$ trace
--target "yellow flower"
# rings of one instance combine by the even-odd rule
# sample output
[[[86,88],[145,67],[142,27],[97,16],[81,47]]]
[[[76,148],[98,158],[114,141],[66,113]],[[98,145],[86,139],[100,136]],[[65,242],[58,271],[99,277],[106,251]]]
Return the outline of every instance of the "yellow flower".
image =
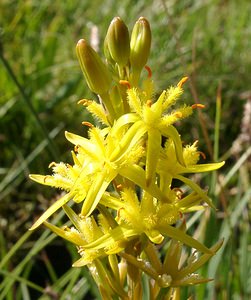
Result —
[[[103,227],[98,226],[93,216],[87,217],[79,217],[71,208],[64,204],[63,208],[65,212],[75,227],[70,228],[66,226],[60,228],[52,224],[45,222],[44,223],[49,229],[59,236],[69,241],[74,244],[78,247],[78,251],[82,257],[82,261],[83,265],[92,263],[96,259],[105,255],[105,251],[103,250],[89,249],[85,251],[83,250],[83,246],[88,244],[103,236],[105,230],[106,230],[105,226]]]
[[[184,161],[182,153],[182,146],[178,131],[171,125],[178,120],[188,117],[192,112],[193,108],[189,106],[183,106],[178,109],[171,111],[168,115],[166,112],[177,100],[183,92],[182,85],[188,78],[184,78],[176,87],[172,87],[162,93],[155,103],[148,97],[152,96],[135,88],[128,89],[128,102],[132,112],[124,115],[119,120],[120,122],[126,124],[132,124],[132,130],[136,131],[139,125],[147,134],[146,159],[146,184],[150,185],[153,179],[155,179],[155,172],[157,163],[161,148],[161,137],[163,136],[171,138],[175,145],[176,156],[181,165],[184,165]]]
[[[177,179],[181,181],[187,185],[205,201],[208,205],[213,206],[213,205],[210,199],[206,194],[196,183],[189,179],[181,175],[185,173],[195,173],[206,172],[216,170],[223,166],[225,162],[214,163],[208,164],[197,164],[201,153],[197,151],[197,142],[189,146],[183,147],[182,152],[183,154],[184,164],[181,164],[177,158],[175,146],[172,140],[168,139],[165,144],[165,148],[161,151],[157,167],[157,172],[160,176],[161,185],[162,192],[167,195],[169,191],[167,187],[171,185],[173,179]]]
[[[91,250],[96,250],[101,252],[99,253],[113,254],[118,253],[125,249],[128,242],[133,239],[143,240],[147,237],[151,242],[160,244],[166,236],[179,241],[202,252],[211,253],[209,249],[202,244],[179,229],[171,225],[175,224],[182,216],[182,212],[188,211],[194,205],[194,201],[184,201],[182,205],[177,205],[176,201],[173,203],[163,203],[145,192],[143,194],[141,199],[139,200],[135,192],[130,189],[124,189],[121,194],[121,198],[111,197],[107,196],[102,199],[100,203],[117,210],[116,224],[102,236],[89,243],[82,246],[86,251]],[[84,262],[84,257],[79,261]],[[195,197],[196,201],[199,199]],[[191,200],[192,196],[188,199]]]
[[[77,155],[73,152],[73,159],[75,164],[71,166],[68,164],[52,164],[54,173],[52,176],[46,176],[31,174],[30,178],[39,183],[65,189],[68,193],[52,205],[36,222],[31,229],[34,229],[40,225],[52,214],[59,208],[71,199],[77,202],[85,201],[82,208],[82,215],[90,215],[97,205],[108,186],[111,182],[119,173],[120,169],[127,169],[130,165],[134,165],[143,155],[143,149],[140,138],[142,135],[142,131],[139,127],[136,135],[130,130],[121,129],[120,127],[114,126],[111,130],[108,128],[101,130],[93,126],[89,131],[90,140],[66,131],[66,137],[70,142],[74,144]]]

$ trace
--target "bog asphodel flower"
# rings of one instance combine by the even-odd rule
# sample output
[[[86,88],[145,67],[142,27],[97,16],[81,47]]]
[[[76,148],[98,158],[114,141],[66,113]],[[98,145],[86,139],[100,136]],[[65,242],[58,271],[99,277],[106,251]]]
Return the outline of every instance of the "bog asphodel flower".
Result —
[[[104,299],[110,299],[116,294],[122,299],[133,299],[132,294],[142,296],[141,274],[146,274],[155,282],[148,287],[156,298],[163,288],[176,288],[167,292],[167,300],[179,294],[179,287],[188,284],[196,284],[208,281],[192,274],[219,249],[221,242],[210,248],[186,233],[184,214],[214,206],[206,191],[185,174],[213,171],[221,167],[225,163],[198,164],[201,154],[197,147],[197,141],[190,145],[184,145],[174,123],[192,115],[194,108],[203,108],[202,104],[191,105],[183,104],[176,106],[183,92],[183,85],[189,79],[185,76],[175,85],[163,91],[157,99],[154,95],[154,91],[150,68],[146,66],[148,74],[146,79],[144,68],[149,55],[151,40],[151,32],[149,22],[142,17],[136,22],[130,40],[128,28],[118,16],[112,21],[105,39],[105,49],[106,61],[103,61],[85,40],[80,40],[77,45],[77,53],[84,76],[90,89],[99,96],[100,103],[85,99],[79,101],[100,122],[96,126],[84,121],[83,126],[89,126],[88,138],[69,132],[65,133],[66,139],[73,145],[72,156],[72,164],[54,161],[50,164],[52,175],[30,175],[31,179],[39,183],[64,190],[64,195],[48,208],[31,228],[32,230],[43,224],[58,235],[76,245],[80,256],[73,266],[78,267],[87,265],[98,285],[100,292]],[[183,244],[203,254],[196,263],[190,261],[185,268],[179,269],[178,264],[181,257],[181,249]],[[71,227],[59,228],[46,220],[61,207],[72,223]],[[159,259],[155,245],[161,249],[167,240],[169,240],[163,266]],[[69,200],[75,202],[76,212],[68,204]],[[173,181],[181,181],[181,187],[177,188]],[[187,186],[186,192],[183,192],[182,184]],[[129,277],[126,284],[126,273]],[[104,280],[109,280],[106,286]]]

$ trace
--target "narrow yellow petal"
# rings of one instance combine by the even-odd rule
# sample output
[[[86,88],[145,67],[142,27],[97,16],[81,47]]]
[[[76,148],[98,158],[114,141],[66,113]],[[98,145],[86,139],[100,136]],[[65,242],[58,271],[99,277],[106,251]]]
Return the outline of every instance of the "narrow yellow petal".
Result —
[[[171,125],[164,129],[163,128],[162,134],[167,137],[170,137],[174,143],[175,147],[175,150],[178,162],[183,166],[186,166],[183,156],[183,149],[182,144],[179,133],[178,132],[175,127],[174,127]]]
[[[144,170],[139,166],[135,164],[136,165],[130,166],[128,166],[119,170],[119,174],[125,177],[130,180],[134,183],[142,188],[151,195],[159,200],[166,202],[171,202],[167,199],[165,195],[159,188],[156,184],[152,182],[149,186],[147,186],[146,181],[146,175]]]
[[[211,254],[214,252],[208,248],[195,239],[188,235],[186,233],[179,229],[166,224],[164,225],[158,226],[158,229],[161,234],[167,236],[183,243],[202,252]]]
[[[220,239],[215,245],[210,248],[211,253],[206,253],[201,256],[195,261],[194,261],[190,264],[180,270],[179,271],[177,275],[177,279],[186,277],[188,275],[193,273],[203,266],[221,247],[223,243],[223,239]]]
[[[108,193],[104,193],[101,198],[100,203],[101,204],[103,204],[105,206],[113,209],[116,210],[120,209],[122,205],[120,198],[119,198],[112,196]]]
[[[107,248],[107,249],[116,242],[121,242],[125,240],[127,240],[134,237],[138,235],[138,232],[134,229],[130,229],[123,227],[120,225],[113,229],[108,233],[105,234],[101,237],[86,245],[84,245],[84,249],[89,249],[98,250],[103,248]]]
[[[137,114],[133,113],[128,113],[123,115],[116,121],[115,121],[113,126],[111,130],[111,134],[115,136],[116,136],[118,131],[124,126],[131,123],[135,123],[135,122],[140,120],[139,116]]]
[[[126,155],[126,151],[136,144],[135,143],[139,141],[142,137],[145,134],[146,130],[145,126],[144,126],[142,121],[137,121],[139,122],[134,123],[129,129],[118,144],[116,148],[114,150],[111,156],[110,155],[110,160],[113,161],[117,159],[122,156]]]
[[[31,174],[30,173],[29,178],[38,183],[45,185],[51,186],[55,186],[55,182],[54,181],[53,176],[49,175],[43,175],[35,174]]]
[[[145,231],[145,233],[151,241],[152,242],[155,244],[161,244],[163,242],[164,238],[164,236],[163,235],[158,232],[160,231],[155,230],[151,230],[149,231]]]
[[[65,212],[71,221],[73,225],[77,228],[77,230],[81,232],[82,228],[81,224],[82,220],[81,219],[69,206],[65,205],[63,205],[63,208]]]
[[[42,215],[32,226],[29,230],[33,230],[40,226],[43,222],[47,220],[51,215],[61,207],[67,203],[72,197],[73,196],[69,193],[63,196],[63,197],[59,199],[48,208]]]
[[[81,267],[86,266],[86,265],[91,263],[93,261],[91,261],[85,258],[87,257],[83,256],[71,265],[73,266],[71,267]]]
[[[214,279],[203,278],[199,276],[192,276],[178,280],[173,280],[172,285],[175,286],[183,287],[184,286],[189,286],[199,284],[207,283],[213,280]],[[191,299],[193,298],[188,298]]]
[[[96,146],[98,145],[93,144],[90,140],[75,134],[65,131],[65,135],[67,140],[73,144],[77,146],[81,146],[83,150],[83,152],[93,160],[96,161],[100,161],[103,155],[103,152]]]
[[[46,221],[45,220],[44,225],[52,231],[57,235],[67,240],[76,245],[81,246],[85,244],[86,244],[86,242],[83,238],[80,233],[75,230],[75,231],[70,230],[72,229],[65,230],[54,225]]]
[[[93,255],[85,255],[83,256],[75,262],[73,263],[72,267],[82,267],[87,265],[88,264],[92,263],[93,260],[99,256],[100,255],[93,256],[95,255],[91,256]]]
[[[189,179],[183,176],[179,175],[175,175],[174,178],[178,179],[185,183],[186,184],[197,193],[201,196],[202,200],[203,200],[211,207],[215,209],[215,207],[211,200],[199,186],[200,185],[198,185]]]
[[[86,198],[82,207],[81,214],[85,216],[89,216],[93,211],[96,207],[111,181],[116,177],[117,173],[117,171],[113,170],[108,171],[104,169],[104,171],[99,174],[95,179],[92,184],[87,194]]]
[[[185,168],[183,173],[197,173],[213,171],[218,169],[222,167],[225,163],[225,161],[222,161],[222,162],[206,164],[203,164],[191,165]]]

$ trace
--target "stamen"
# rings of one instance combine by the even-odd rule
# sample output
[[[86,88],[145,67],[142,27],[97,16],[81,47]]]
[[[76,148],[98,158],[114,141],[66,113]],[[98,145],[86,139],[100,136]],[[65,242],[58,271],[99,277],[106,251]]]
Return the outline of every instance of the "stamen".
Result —
[[[147,70],[148,74],[148,78],[151,78],[152,76],[152,71],[150,67],[146,65],[145,68]]]
[[[56,163],[55,162],[51,162],[48,167],[49,168],[57,166],[56,165]]]
[[[75,145],[74,147],[74,151],[77,153],[78,153],[79,145]]]
[[[197,104],[193,104],[191,107],[193,108],[191,109],[201,108],[205,108],[205,105],[198,103]]]
[[[126,86],[129,90],[131,87],[131,86],[129,82],[130,81],[124,80],[120,80],[119,82],[120,84]]]
[[[91,104],[92,100],[84,99],[82,99],[78,101],[77,104],[81,104],[85,106]]]
[[[83,124],[81,125],[88,126],[89,128],[93,128],[93,126],[90,122],[86,121],[85,121],[81,123]]]
[[[122,184],[118,184],[117,186],[116,184],[116,189],[120,190],[121,192],[122,188]]]
[[[183,84],[190,78],[186,77],[183,77],[179,82],[177,85],[179,88],[182,88]]]
[[[182,118],[182,116],[183,116],[181,112],[177,112],[173,114],[178,118]]]
[[[151,107],[152,103],[153,102],[149,99],[148,101],[147,99],[146,106]]]

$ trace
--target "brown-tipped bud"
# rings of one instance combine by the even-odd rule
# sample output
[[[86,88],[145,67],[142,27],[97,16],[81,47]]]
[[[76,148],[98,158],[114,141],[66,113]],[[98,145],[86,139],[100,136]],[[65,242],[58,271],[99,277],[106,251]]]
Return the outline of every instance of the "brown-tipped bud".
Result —
[[[143,17],[140,17],[136,23],[135,24],[132,33],[130,44],[131,51],[130,54],[130,60],[132,68],[137,70],[141,70],[146,64],[149,56],[151,44],[151,30],[149,22]]]
[[[82,39],[77,43],[76,50],[80,65],[90,90],[97,94],[101,95],[107,92],[111,85],[111,77],[108,69],[95,50],[83,39]]]
[[[127,27],[123,21],[118,17],[115,17],[112,21],[108,29],[105,41],[108,47],[108,49],[112,58],[117,64],[121,66],[125,66],[128,62],[130,53],[130,47],[129,32]]]

